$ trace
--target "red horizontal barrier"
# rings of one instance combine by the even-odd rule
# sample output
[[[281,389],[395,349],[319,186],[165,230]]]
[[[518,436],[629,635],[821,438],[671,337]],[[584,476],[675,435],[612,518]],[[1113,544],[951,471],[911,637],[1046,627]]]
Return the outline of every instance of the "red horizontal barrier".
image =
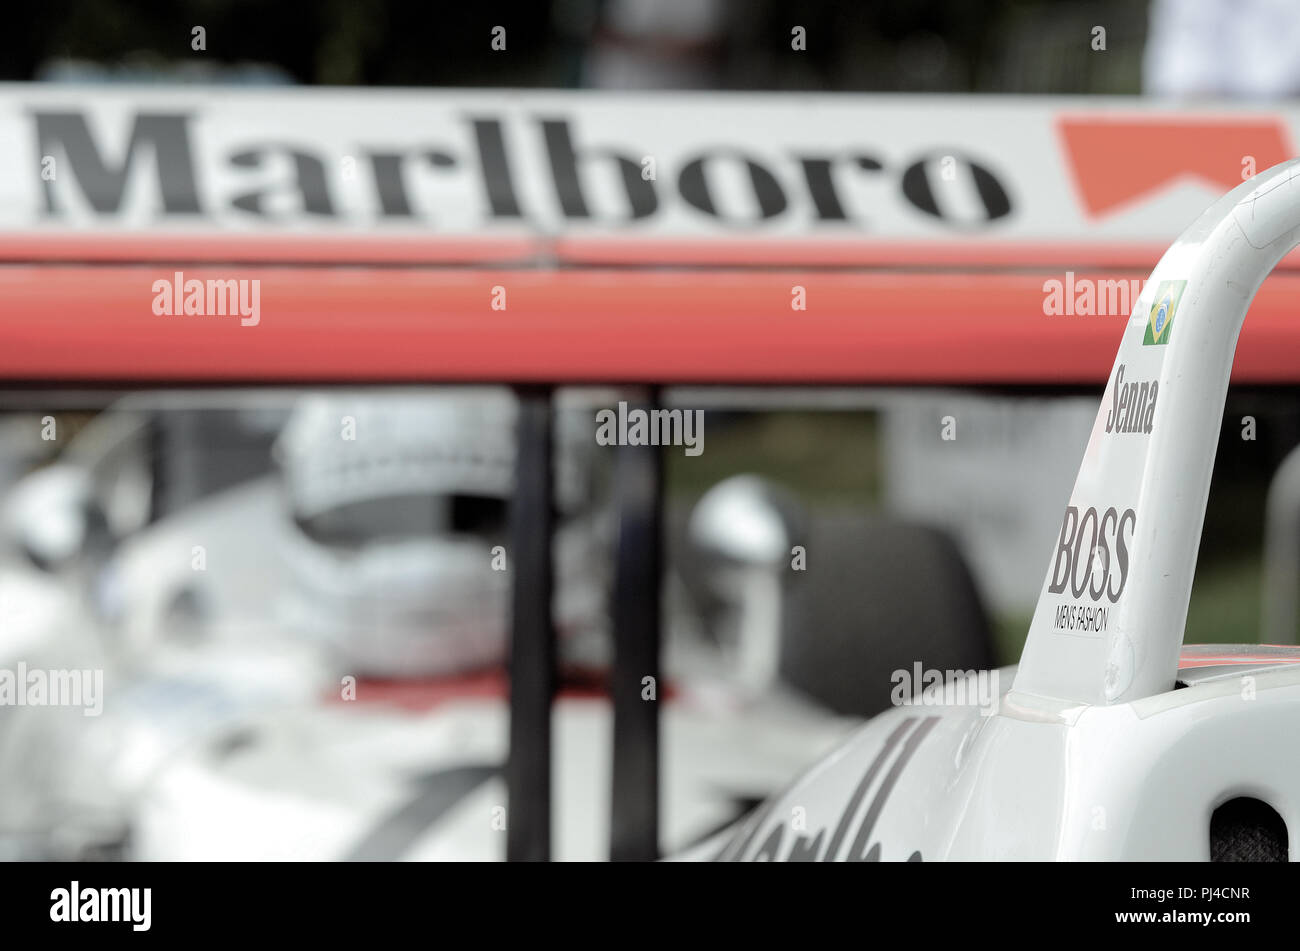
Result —
[[[0,379],[11,381],[169,383],[470,381],[848,384],[1103,384],[1111,368],[1126,314],[1110,316],[1049,316],[1044,313],[1044,274],[999,273],[841,272],[793,268],[749,271],[698,268],[681,270],[303,267],[239,266],[182,268],[185,279],[259,281],[258,323],[242,327],[240,316],[156,315],[154,281],[173,282],[174,267],[110,265],[0,266]],[[1300,383],[1300,275],[1276,272],[1261,289],[1241,337],[1233,379],[1253,383]],[[796,286],[804,287],[806,310],[794,309]],[[1077,273],[1075,280],[1114,278],[1115,273]]]
[[[390,268],[436,266],[615,266],[633,269],[667,267],[809,267],[842,269],[989,270],[1051,270],[1061,277],[1065,270],[1105,269],[1138,271],[1145,278],[1168,246],[1146,242],[1014,242],[991,240],[906,241],[864,237],[838,239],[746,237],[723,239],[603,237],[473,236],[409,235],[405,237],[186,233],[0,232],[0,264],[194,262],[264,265],[366,265]],[[1277,269],[1300,271],[1299,249],[1282,260]]]

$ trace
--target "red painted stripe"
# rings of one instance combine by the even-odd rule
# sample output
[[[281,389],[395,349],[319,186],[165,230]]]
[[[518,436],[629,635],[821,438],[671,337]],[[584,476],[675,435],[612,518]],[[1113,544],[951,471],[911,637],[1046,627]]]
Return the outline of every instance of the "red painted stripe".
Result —
[[[503,668],[455,676],[411,679],[362,678],[357,681],[355,697],[346,701],[335,688],[321,698],[328,704],[374,704],[392,706],[411,711],[423,711],[451,702],[480,699],[507,700],[509,693],[509,679]],[[556,694],[560,700],[608,700],[608,691],[604,671],[566,668],[562,671]],[[663,700],[676,700],[679,692],[672,684],[664,684]]]
[[[506,237],[413,235],[405,237],[183,233],[161,234],[110,232],[0,232],[0,262],[41,263],[236,262],[257,265],[292,264],[345,264],[403,266],[473,264],[657,267],[753,267],[786,266],[854,268],[1063,270],[1104,269],[1140,271],[1145,278],[1168,246],[1151,242],[1023,241],[974,240],[894,241],[871,236],[835,239],[812,237],[777,239],[760,237],[707,239],[606,236],[596,238],[517,236]],[[1278,266],[1283,270],[1300,270],[1300,251],[1295,251]]]
[[[478,699],[505,699],[508,695],[508,679],[502,671],[493,670],[480,673],[436,679],[401,680],[362,678],[356,682],[355,696],[344,700],[339,689],[332,690],[322,698],[329,704],[348,704],[353,702],[364,705],[376,704],[414,711],[426,710],[448,702]]]
[[[1190,660],[1181,660],[1178,669],[1189,669],[1214,666],[1256,665],[1275,664],[1279,665],[1300,663],[1300,657],[1256,656],[1233,656],[1229,657],[1200,657]]]
[[[1124,320],[1119,317],[1044,317],[1042,276],[1002,274],[833,273],[792,269],[750,273],[720,270],[671,271],[446,269],[430,270],[264,267],[184,268],[185,277],[261,280],[261,324],[243,328],[236,317],[157,316],[152,313],[153,281],[172,278],[173,269],[144,266],[20,266],[0,267],[0,379],[28,381],[117,381],[141,384],[244,382],[605,381],[677,383],[1102,384],[1111,368]],[[1300,275],[1274,274],[1258,293],[1238,348],[1233,379],[1253,383],[1300,381]],[[791,310],[792,286],[806,287],[808,310]],[[506,288],[506,311],[492,310],[492,287]]]
[[[594,239],[560,237],[553,247],[558,260],[575,264],[679,266],[800,266],[929,269],[1003,269],[1026,270],[1047,268],[1057,271],[1102,268],[1150,272],[1168,246],[1149,243],[1043,242],[959,241],[892,241],[873,238],[831,240],[818,238],[786,239],[742,238],[722,240],[694,239],[640,239],[617,237]],[[1300,255],[1287,265],[1300,270]]]
[[[1300,645],[1243,645],[1240,651],[1221,652],[1224,645],[1186,645],[1180,652],[1179,669],[1186,669],[1211,666],[1300,663]]]
[[[348,264],[406,266],[426,264],[514,264],[538,257],[538,241],[528,237],[489,238],[478,236],[444,237],[419,236],[378,238],[368,237],[277,235],[150,234],[73,232],[61,233],[0,233],[0,262],[45,263],[90,263],[189,262],[239,262],[258,265],[291,264]]]

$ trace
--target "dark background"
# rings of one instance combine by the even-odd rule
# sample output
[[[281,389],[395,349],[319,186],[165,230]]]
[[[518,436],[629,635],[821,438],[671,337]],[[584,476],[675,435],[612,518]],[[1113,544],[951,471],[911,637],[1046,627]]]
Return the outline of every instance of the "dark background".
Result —
[[[643,48],[690,63],[697,72],[678,86],[730,89],[912,92],[1137,93],[1147,24],[1147,2],[1033,0],[805,0],[793,4],[763,0],[721,0],[715,28],[703,39],[673,40],[668,26],[651,36],[620,30],[608,0],[537,0],[515,4],[324,0],[318,3],[269,4],[259,0],[148,2],[141,0],[56,0],[40,4],[9,4],[0,33],[0,80],[52,79],[75,60],[105,79],[140,78],[158,70],[168,79],[293,82],[305,84],[510,87],[570,87],[591,85],[590,55],[597,45]],[[491,29],[498,24],[507,27],[507,51],[491,50]],[[1107,28],[1107,50],[1093,51],[1089,41],[1095,24]],[[791,28],[798,24],[807,30],[807,51],[791,50]],[[191,29],[205,27],[207,51],[191,51]],[[669,19],[679,3],[650,4],[657,18]],[[704,0],[682,0],[685,9]]]

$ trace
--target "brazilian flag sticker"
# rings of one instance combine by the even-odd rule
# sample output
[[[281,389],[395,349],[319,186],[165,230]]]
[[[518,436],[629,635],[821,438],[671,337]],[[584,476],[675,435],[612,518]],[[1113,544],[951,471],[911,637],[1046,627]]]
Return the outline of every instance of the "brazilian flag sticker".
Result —
[[[1175,315],[1187,281],[1162,281],[1157,287],[1143,341],[1143,346],[1168,344],[1170,338]]]

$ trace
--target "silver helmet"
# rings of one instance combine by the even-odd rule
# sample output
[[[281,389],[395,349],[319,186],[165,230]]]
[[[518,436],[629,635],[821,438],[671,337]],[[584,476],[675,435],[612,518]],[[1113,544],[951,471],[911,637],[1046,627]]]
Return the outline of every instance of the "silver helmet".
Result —
[[[514,483],[516,401],[509,390],[498,388],[444,388],[395,391],[340,392],[303,398],[274,447],[295,529],[289,533],[292,586],[285,603],[293,622],[323,636],[357,674],[390,677],[444,675],[492,666],[504,660],[512,562],[507,535],[507,510]],[[562,421],[557,427],[556,619],[562,631],[598,627],[603,611],[602,559],[590,489],[591,443]]]

